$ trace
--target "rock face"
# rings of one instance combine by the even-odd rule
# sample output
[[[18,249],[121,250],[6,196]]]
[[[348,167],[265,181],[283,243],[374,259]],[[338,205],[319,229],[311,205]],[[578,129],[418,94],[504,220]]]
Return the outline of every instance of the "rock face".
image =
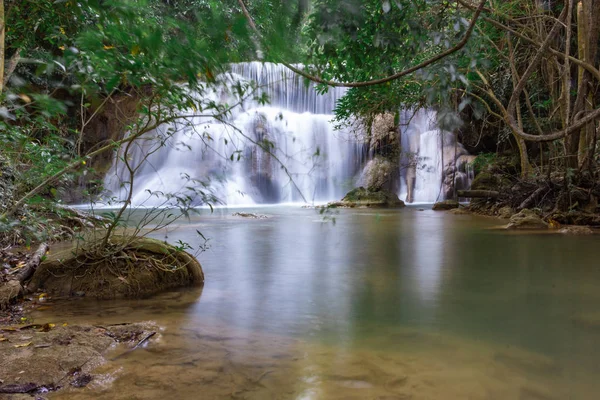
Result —
[[[329,203],[329,207],[346,207],[350,208],[357,207],[386,208],[400,208],[405,206],[404,202],[400,200],[396,194],[383,190],[372,191],[363,187],[359,187],[351,191],[339,202]]]
[[[246,161],[246,168],[249,173],[249,178],[254,188],[256,188],[256,193],[253,193],[256,200],[261,203],[277,203],[281,200],[278,187],[274,178],[275,166],[273,162],[273,158],[269,152],[273,150],[270,146],[274,139],[270,137],[267,117],[263,114],[257,114],[254,119],[253,124],[253,132],[255,144],[247,148],[245,157]]]
[[[367,138],[369,152],[374,157],[365,165],[356,186],[363,186],[367,188],[371,191],[376,191],[383,190],[393,192],[398,191],[400,170],[398,163],[401,151],[400,146],[399,134],[394,115],[390,113],[376,115],[372,123],[370,133]]]
[[[474,160],[476,156],[469,155],[463,147],[463,146],[458,143],[453,143],[455,144],[443,148],[443,161],[442,184],[443,194],[445,198],[452,198],[457,190],[468,190],[470,187],[470,181],[472,178],[473,173],[469,171],[469,166]]]
[[[451,200],[447,200],[439,202],[438,202],[434,204],[432,210],[437,211],[444,211],[449,210],[456,209],[459,207],[459,203],[457,201]]]
[[[508,229],[547,229],[548,225],[538,214],[533,211],[528,209],[525,209],[520,212],[512,216],[509,223],[506,227]]]
[[[386,191],[395,191],[397,187],[399,169],[397,165],[385,158],[380,156],[377,156],[367,163],[359,180],[359,184],[366,187],[371,191],[385,190]]]
[[[395,121],[395,116],[389,112],[384,114],[379,114],[374,118],[371,131],[371,135],[369,143],[370,150],[375,154],[381,155],[387,158],[393,159],[398,157],[400,153],[400,145],[398,131]]]
[[[139,97],[134,92],[115,95],[109,99],[102,105],[93,105],[89,115],[96,114],[89,122],[82,137],[81,150],[83,154],[87,153],[102,146],[122,139],[126,133],[129,125],[134,122],[138,115]],[[99,188],[94,181],[102,180],[111,167],[115,154],[112,150],[94,156],[89,162],[88,174],[79,176],[79,187],[70,187],[66,190],[60,192],[62,200],[68,203],[79,203],[87,201],[87,196],[82,192],[85,187],[93,193]]]

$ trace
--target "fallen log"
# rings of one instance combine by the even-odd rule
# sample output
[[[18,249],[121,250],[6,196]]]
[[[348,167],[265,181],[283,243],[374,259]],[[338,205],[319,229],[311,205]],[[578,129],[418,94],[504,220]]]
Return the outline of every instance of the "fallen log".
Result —
[[[15,299],[21,295],[24,291],[23,286],[24,282],[32,276],[41,262],[49,247],[46,243],[42,243],[26,264],[7,282],[1,285],[0,286],[0,309],[3,309]]]
[[[15,275],[14,279],[18,281],[21,285],[22,284],[31,277],[37,268],[40,264],[44,256],[47,252],[49,248],[48,244],[42,242],[38,248],[24,267]]]
[[[469,198],[498,198],[499,196],[499,192],[497,191],[485,190],[458,190],[457,193],[458,197]]]
[[[517,211],[520,211],[531,206],[543,192],[549,189],[547,186],[541,186],[537,189],[521,203],[517,209]]]

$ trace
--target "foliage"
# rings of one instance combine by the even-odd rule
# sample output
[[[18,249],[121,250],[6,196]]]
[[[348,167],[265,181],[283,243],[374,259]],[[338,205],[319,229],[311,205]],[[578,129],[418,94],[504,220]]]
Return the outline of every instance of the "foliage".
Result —
[[[478,174],[483,171],[485,171],[488,166],[496,163],[497,159],[497,153],[482,153],[478,154],[472,164],[475,173]]]
[[[305,53],[314,69],[323,78],[341,81],[362,81],[389,75],[417,64],[454,45],[462,36],[469,23],[464,11],[451,7],[451,3],[444,1],[379,1],[321,0],[316,3],[303,31],[307,49]],[[481,62],[478,57],[477,43],[467,47],[457,55],[409,76],[381,85],[350,89],[336,108],[336,120],[343,121],[356,116],[370,120],[377,114],[388,111],[395,113],[400,107],[414,107],[431,106],[450,109],[455,98],[454,91],[457,87],[464,87],[469,83],[461,68],[462,64],[475,65]]]
[[[229,37],[215,32],[223,33],[222,16],[215,11],[201,24],[189,24],[190,18],[200,21],[198,15],[191,16],[180,8],[195,3],[214,4],[218,2],[179,2],[171,9],[158,0],[96,1],[43,1],[37,2],[9,2],[7,10],[7,55],[21,55],[19,66],[12,75],[10,83],[3,93],[1,113],[4,117],[0,124],[0,140],[3,154],[16,172],[14,177],[13,206],[7,205],[1,214],[6,230],[12,230],[26,215],[36,218],[30,208],[42,206],[50,199],[48,206],[59,197],[61,187],[71,186],[79,174],[90,172],[86,162],[88,155],[80,153],[82,138],[86,127],[106,101],[118,94],[137,96],[139,117],[130,124],[130,136],[123,143],[130,141],[159,125],[180,118],[182,110],[187,109],[193,114],[223,116],[231,111],[232,106],[218,103],[203,95],[211,91],[232,57]],[[252,84],[232,83],[231,91],[242,97],[252,91]],[[177,203],[189,203],[187,195],[168,194]],[[100,143],[100,151],[111,151],[119,144]],[[41,20],[30,34],[32,17]],[[25,228],[22,239],[29,241],[32,237]],[[238,32],[238,40],[249,42],[242,32]]]

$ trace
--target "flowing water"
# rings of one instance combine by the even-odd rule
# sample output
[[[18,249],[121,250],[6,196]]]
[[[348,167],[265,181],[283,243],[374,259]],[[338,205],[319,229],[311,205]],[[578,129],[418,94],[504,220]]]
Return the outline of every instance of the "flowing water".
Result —
[[[235,104],[239,101],[231,91],[236,82],[254,82],[270,100],[268,106],[250,98],[234,109],[226,121],[217,121],[207,117],[190,118],[190,124],[176,123],[162,126],[136,141],[129,155],[117,157],[105,180],[110,197],[122,200],[127,198],[129,177],[122,159],[127,158],[134,168],[144,161],[135,176],[132,203],[137,206],[158,206],[166,202],[164,194],[190,193],[190,187],[200,188],[215,195],[223,204],[234,205],[272,204],[295,202],[313,203],[338,200],[358,184],[364,168],[373,156],[365,129],[359,125],[337,129],[333,112],[337,102],[345,93],[345,88],[330,88],[326,94],[319,94],[313,84],[306,85],[304,79],[278,64],[251,62],[231,65],[231,73],[222,77],[225,83],[206,96],[222,104]],[[393,141],[402,145],[397,150],[402,153],[391,187],[407,202],[435,202],[454,195],[451,188],[464,189],[470,185],[470,179],[464,169],[466,151],[456,140],[454,134],[437,129],[436,112],[431,110],[401,110],[400,127],[390,135],[402,137]],[[200,195],[194,205],[204,204]],[[192,109],[182,114],[194,114]]]
[[[101,377],[83,389],[68,389],[50,397],[60,399],[491,399],[553,400],[598,398],[600,365],[600,266],[597,261],[598,237],[572,237],[533,233],[521,234],[489,229],[499,221],[409,208],[393,211],[343,210],[334,216],[336,223],[326,222],[315,210],[289,207],[245,209],[270,216],[265,219],[248,219],[232,216],[233,209],[217,209],[212,215],[207,211],[155,237],[199,245],[196,229],[209,236],[213,247],[198,256],[206,273],[205,287],[163,294],[146,300],[97,302],[86,300],[58,303],[32,316],[36,322],[105,324],[152,320],[164,327],[155,341],[96,370]]]

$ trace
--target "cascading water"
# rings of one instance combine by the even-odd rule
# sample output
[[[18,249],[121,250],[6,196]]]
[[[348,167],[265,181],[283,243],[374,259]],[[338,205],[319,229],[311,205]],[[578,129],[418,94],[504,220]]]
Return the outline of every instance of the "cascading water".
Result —
[[[454,197],[454,190],[468,189],[473,178],[473,174],[468,170],[473,159],[456,139],[455,135],[451,132],[442,130],[437,127],[437,116],[434,110],[418,109],[420,110],[400,110],[400,119],[401,144],[403,151],[400,164],[400,192],[399,197],[409,203],[431,203]]]
[[[165,203],[165,194],[185,192],[188,187],[207,187],[222,203],[235,205],[307,201],[323,202],[342,197],[351,187],[353,178],[360,168],[364,146],[346,132],[333,130],[332,113],[336,101],[345,93],[345,89],[334,89],[320,96],[312,86],[306,86],[302,78],[293,74],[282,65],[254,62],[232,65],[231,80],[254,81],[270,100],[270,105],[265,106],[253,101],[247,101],[238,109],[234,110],[226,124],[206,118],[194,118],[192,126],[168,125],[146,135],[149,140],[140,140],[130,151],[130,165],[137,166],[145,158],[144,163],[135,174],[135,186],[132,201],[134,205],[156,206]],[[118,199],[125,199],[128,188],[123,183],[129,180],[123,160],[113,165],[105,181],[105,187]],[[176,131],[164,145],[156,150],[157,138],[171,131]],[[223,103],[233,104],[235,100],[224,91],[215,96]]]
[[[252,62],[232,65],[229,81],[254,81],[271,102],[267,107],[255,101],[246,101],[231,113],[227,121],[218,122],[208,118],[192,118],[192,124],[177,124],[165,125],[137,140],[130,150],[127,162],[131,168],[139,167],[135,174],[132,205],[155,206],[164,204],[172,193],[190,194],[199,187],[205,193],[211,193],[222,202],[229,205],[245,205],[288,202],[324,202],[339,199],[356,184],[369,157],[368,145],[360,142],[351,133],[334,129],[332,121],[335,102],[345,94],[344,88],[332,88],[325,94],[318,94],[313,85],[306,85],[304,79],[278,64]],[[404,152],[410,152],[411,156],[403,156],[400,165],[400,196],[410,202],[433,202],[445,197],[443,181],[448,169],[445,154],[450,142],[448,135],[435,128],[435,112],[422,110],[413,115],[406,110],[401,113],[401,143]],[[117,157],[105,180],[105,186],[114,197],[121,200],[127,198],[129,174],[122,156]],[[233,104],[237,100],[224,87],[210,96],[222,103]],[[199,195],[194,204],[200,205],[209,200]]]

